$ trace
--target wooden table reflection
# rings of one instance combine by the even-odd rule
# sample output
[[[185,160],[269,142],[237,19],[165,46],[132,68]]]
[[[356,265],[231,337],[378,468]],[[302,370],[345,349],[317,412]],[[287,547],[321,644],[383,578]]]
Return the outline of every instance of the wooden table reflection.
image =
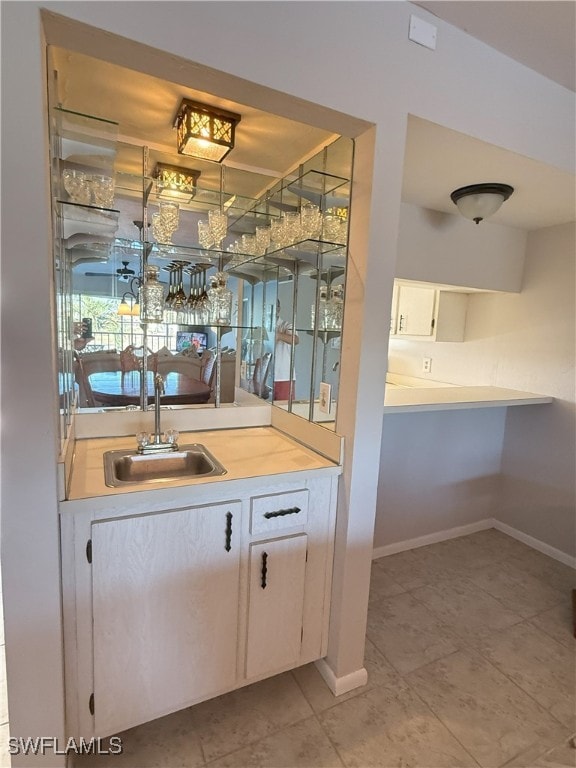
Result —
[[[96,372],[87,376],[96,404],[104,406],[115,406],[140,405],[141,371],[130,371],[123,374],[119,371],[106,372]],[[165,382],[165,393],[161,398],[161,405],[179,405],[207,403],[211,393],[210,387],[199,380],[178,372],[170,372],[163,377]],[[148,404],[152,403],[154,399],[154,376],[152,372],[148,372],[147,376],[148,388]]]

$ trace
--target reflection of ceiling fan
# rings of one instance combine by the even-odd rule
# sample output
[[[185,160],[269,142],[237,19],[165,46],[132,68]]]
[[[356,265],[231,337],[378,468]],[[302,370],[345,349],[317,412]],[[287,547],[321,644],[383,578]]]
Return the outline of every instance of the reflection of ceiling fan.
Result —
[[[117,277],[120,279],[127,281],[136,274],[134,270],[128,267],[129,261],[122,261],[123,267],[116,270],[115,273],[95,272],[86,272],[85,276],[104,277]]]
[[[122,261],[123,267],[116,270],[116,272],[120,277],[122,279],[129,280],[130,276],[134,276],[136,272],[132,269],[128,268],[129,261]]]

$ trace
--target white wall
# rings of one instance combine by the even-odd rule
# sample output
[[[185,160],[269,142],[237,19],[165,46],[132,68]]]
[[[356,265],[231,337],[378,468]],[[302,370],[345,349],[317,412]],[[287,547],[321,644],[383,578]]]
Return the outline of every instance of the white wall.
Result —
[[[11,162],[2,163],[2,183],[12,194],[3,196],[2,288],[11,299],[3,308],[2,340],[3,410],[9,412],[3,427],[2,546],[11,723],[15,733],[35,736],[62,730],[60,674],[57,521],[53,471],[55,393],[51,388],[50,313],[48,305],[48,194],[44,185],[29,182],[45,173],[42,60],[37,12],[41,6],[151,47],[137,65],[152,71],[166,59],[155,48],[237,76],[246,103],[283,114],[282,92],[328,107],[318,124],[337,131],[341,113],[371,121],[376,127],[365,148],[367,158],[374,151],[376,175],[364,160],[355,186],[356,230],[351,232],[351,276],[343,340],[340,427],[348,437],[345,474],[342,484],[336,551],[339,565],[334,580],[334,608],[328,659],[338,676],[355,671],[362,662],[381,432],[380,412],[386,366],[386,337],[395,264],[407,114],[413,114],[567,170],[573,168],[574,95],[419,9],[415,12],[439,26],[439,45],[435,53],[407,41],[408,18],[414,7],[404,2],[273,2],[116,2],[2,3],[2,56],[3,137]],[[175,72],[194,88],[201,81],[207,92],[234,98],[214,73],[182,68],[171,58]],[[102,36],[92,32],[81,40],[86,54],[105,50]],[[30,286],[25,314],[12,300],[26,280]],[[306,120],[312,110],[301,100],[293,117]],[[136,67],[133,49],[125,42],[124,65]],[[71,48],[80,38],[71,29],[59,37]],[[38,467],[32,484],[22,458]],[[251,87],[250,81],[278,90],[275,95]],[[44,763],[58,764],[56,757],[46,757]],[[42,654],[37,646],[46,637]]]
[[[401,209],[396,278],[448,284],[490,290],[521,291],[526,239],[526,231],[484,221],[480,227],[460,216],[431,210],[403,202]]]
[[[495,514],[498,519],[570,555],[576,555],[576,468],[575,289],[575,261],[576,245],[574,224],[538,230],[529,235],[526,263],[525,288],[509,314],[510,329],[507,341],[510,345],[508,354],[504,355],[497,379],[515,382],[514,386],[529,386],[536,391],[543,391],[557,398],[551,406],[508,409],[502,463],[502,487]]]
[[[508,408],[502,463],[502,485],[494,501],[492,516],[569,554],[574,553],[574,483],[576,418],[575,409],[575,333],[574,256],[576,249],[573,223],[539,230],[528,234],[523,288],[520,294],[470,294],[465,341],[461,343],[439,343],[390,340],[389,371],[422,377],[422,356],[432,357],[432,371],[429,378],[465,385],[491,385],[533,392],[558,398],[552,405]],[[494,457],[503,447],[493,444]],[[377,530],[383,530],[382,524],[377,523]]]

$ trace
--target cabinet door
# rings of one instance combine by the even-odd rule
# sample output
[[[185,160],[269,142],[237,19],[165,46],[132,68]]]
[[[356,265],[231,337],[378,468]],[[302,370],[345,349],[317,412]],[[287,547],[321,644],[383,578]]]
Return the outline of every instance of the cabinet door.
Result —
[[[398,293],[397,328],[397,335],[433,336],[434,327],[434,309],[435,293],[433,289],[415,287],[400,285]]]
[[[250,545],[250,568],[246,675],[249,679],[299,663],[302,636],[307,535],[299,535]]]
[[[179,510],[99,522],[92,525],[92,563],[95,735],[108,735],[166,714],[235,684],[238,622],[240,503]]]

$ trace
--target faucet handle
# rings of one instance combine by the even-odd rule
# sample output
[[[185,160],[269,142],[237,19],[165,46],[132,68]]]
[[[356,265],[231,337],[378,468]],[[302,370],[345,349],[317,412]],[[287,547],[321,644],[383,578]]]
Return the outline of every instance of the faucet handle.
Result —
[[[139,448],[142,448],[149,444],[150,440],[150,436],[148,432],[142,432],[144,431],[136,433],[136,437],[137,443]]]
[[[169,429],[164,432],[164,437],[166,442],[170,444],[176,444],[177,446],[177,442],[179,435],[179,431],[175,429]]]

